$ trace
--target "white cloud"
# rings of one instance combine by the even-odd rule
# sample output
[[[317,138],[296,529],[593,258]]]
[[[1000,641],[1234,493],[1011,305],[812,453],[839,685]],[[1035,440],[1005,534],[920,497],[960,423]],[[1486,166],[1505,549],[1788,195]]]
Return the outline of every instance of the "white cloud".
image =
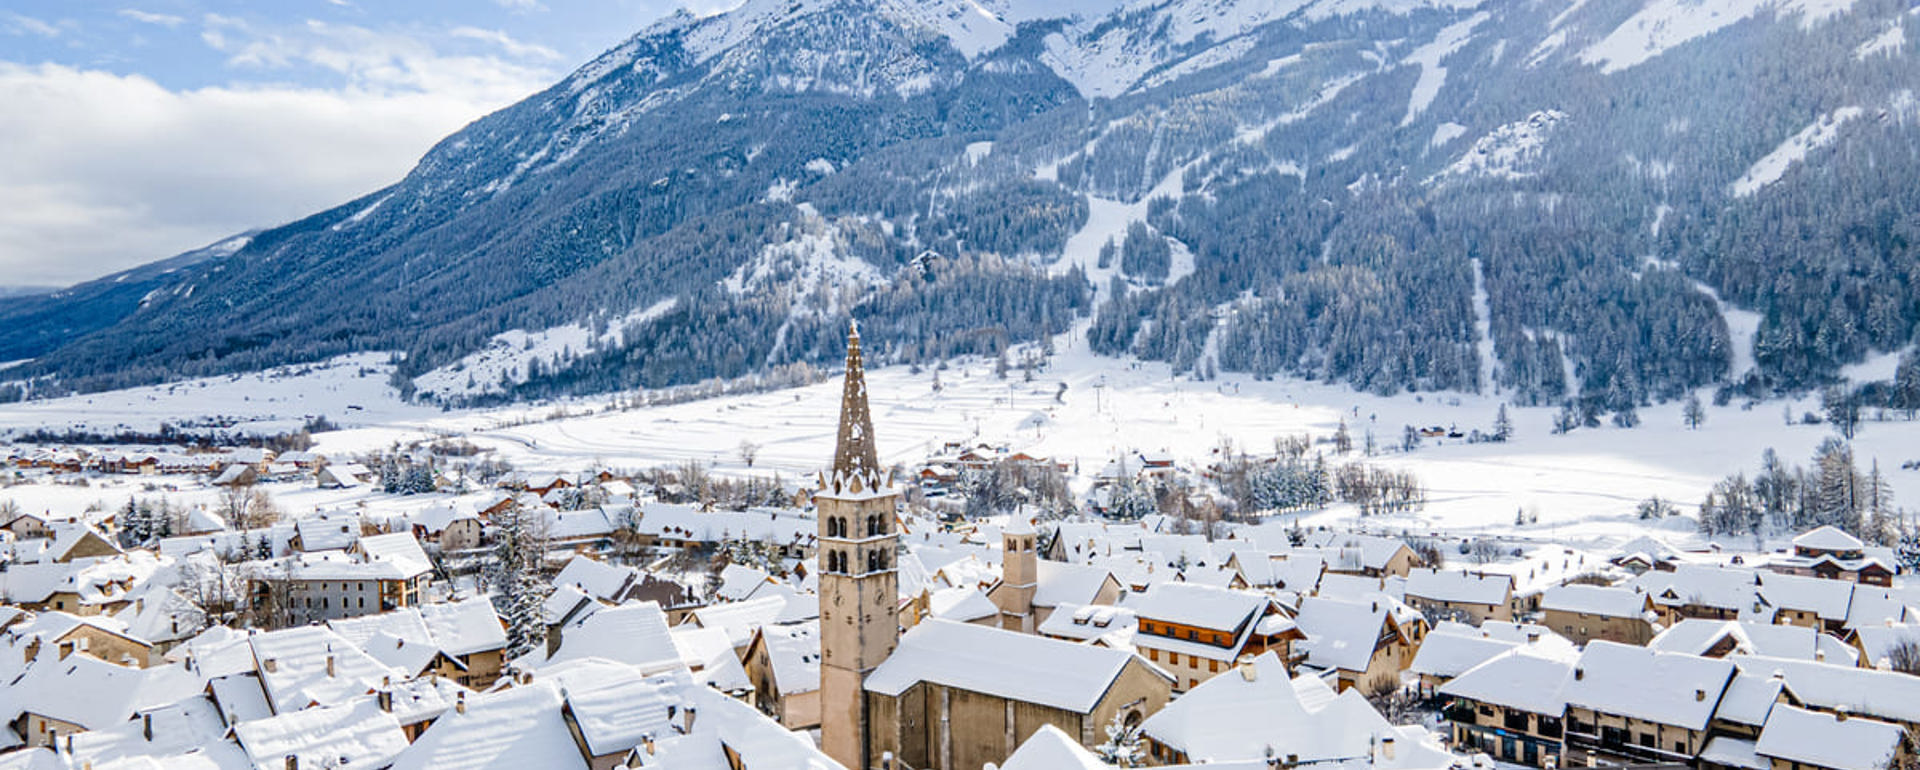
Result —
[[[355,70],[361,84],[333,90],[293,87],[223,87],[173,91],[146,78],[49,65],[0,64],[0,159],[0,273],[9,285],[64,283],[93,277],[199,247],[241,230],[288,221],[372,191],[401,177],[434,142],[478,117],[546,85],[548,76],[516,81],[514,68],[458,57],[451,61],[408,60]]]
[[[58,37],[61,33],[59,27],[36,18],[13,12],[9,12],[0,18],[5,20],[5,29],[10,33],[17,35],[29,34],[49,38]]]
[[[507,54],[524,58],[558,61],[564,58],[559,52],[542,45],[526,43],[516,40],[502,31],[482,29],[474,27],[463,26],[454,28],[449,34],[454,38],[472,40],[491,44],[498,47]]]
[[[161,13],[154,13],[132,8],[118,10],[118,16],[140,22],[170,28],[176,28],[185,22],[185,18],[179,16]]]
[[[519,13],[542,12],[549,10],[540,0],[495,0],[496,4],[503,8]]]

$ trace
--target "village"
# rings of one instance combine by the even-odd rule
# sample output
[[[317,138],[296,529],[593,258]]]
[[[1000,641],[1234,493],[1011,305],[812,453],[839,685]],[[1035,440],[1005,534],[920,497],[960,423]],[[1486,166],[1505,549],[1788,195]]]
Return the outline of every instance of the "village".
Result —
[[[1095,469],[973,440],[944,443],[919,465],[883,467],[875,449],[889,434],[870,414],[857,334],[851,339],[834,444],[819,443],[823,470],[810,478],[722,478],[697,467],[552,472],[508,467],[451,440],[350,457],[258,447],[25,445],[6,449],[0,503],[1,768],[659,768],[948,770],[1161,767],[1430,769],[1623,765],[1761,770],[1883,770],[1913,766],[1920,727],[1920,599],[1897,553],[1829,526],[1802,532],[1776,549],[1676,548],[1651,533],[1602,550],[1531,539],[1307,526],[1289,513],[1353,494],[1384,509],[1419,503],[1418,479],[1353,477],[1313,465],[1310,441],[1249,458],[1222,452],[1196,468],[1160,450],[1129,451]],[[1194,490],[1258,486],[1254,511]],[[1420,430],[1426,439],[1468,439],[1451,427]]]

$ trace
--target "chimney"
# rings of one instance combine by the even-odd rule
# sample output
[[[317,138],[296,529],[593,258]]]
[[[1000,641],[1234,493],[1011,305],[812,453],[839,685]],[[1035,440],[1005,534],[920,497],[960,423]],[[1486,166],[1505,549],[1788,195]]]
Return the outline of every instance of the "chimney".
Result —
[[[1850,707],[1843,705],[1836,707],[1835,711],[1836,721],[1842,723],[1846,722],[1850,717]],[[69,736],[69,742],[72,740]]]
[[[142,734],[145,741],[150,742],[153,740],[153,734],[152,715],[149,713],[142,715],[143,725],[142,730]]]
[[[682,713],[683,717],[683,733],[690,734],[695,721],[697,709],[693,706],[689,705],[683,709]]]
[[[1704,702],[1707,694],[1704,689],[1696,689],[1695,694],[1695,698],[1696,702]]]
[[[1258,680],[1258,669],[1254,662],[1251,658],[1243,656],[1238,664],[1238,668],[1243,680],[1250,683]]]
[[[1388,762],[1393,762],[1396,758],[1396,749],[1395,738],[1389,736],[1382,739],[1380,745],[1382,758]]]
[[[461,690],[457,695],[455,707],[456,713],[463,715],[467,713],[467,709],[465,696],[465,692]]]
[[[336,667],[335,656],[330,654],[326,656],[325,665],[326,675],[330,678],[336,676]]]
[[[1576,667],[1573,672],[1574,678],[1576,681],[1580,681],[1584,679],[1584,668]]]
[[[298,770],[299,766],[299,762],[297,756],[289,753],[285,758],[285,770]]]
[[[392,694],[390,690],[383,689],[377,692],[377,704],[379,709],[384,712],[391,713],[393,709]]]
[[[273,673],[277,671],[277,659],[273,658],[267,658],[261,662],[261,666],[264,671],[268,673]]]

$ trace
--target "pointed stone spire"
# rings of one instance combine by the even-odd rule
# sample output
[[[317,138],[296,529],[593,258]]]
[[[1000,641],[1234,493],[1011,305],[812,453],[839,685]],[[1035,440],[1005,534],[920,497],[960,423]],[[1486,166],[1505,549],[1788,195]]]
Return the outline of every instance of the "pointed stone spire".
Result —
[[[865,383],[858,325],[856,320],[850,328],[842,405],[834,463],[831,470],[836,484],[849,482],[856,476],[862,476],[862,486],[870,488],[879,483],[879,468]]]

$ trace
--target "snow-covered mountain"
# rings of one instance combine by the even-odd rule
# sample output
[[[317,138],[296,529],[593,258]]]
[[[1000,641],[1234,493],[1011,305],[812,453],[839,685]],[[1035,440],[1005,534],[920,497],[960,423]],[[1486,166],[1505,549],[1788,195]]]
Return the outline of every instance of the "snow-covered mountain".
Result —
[[[42,378],[40,393],[251,369],[365,350],[402,350],[401,377],[427,395],[454,400],[667,385],[831,361],[846,316],[864,320],[875,357],[904,361],[986,352],[1086,323],[1099,350],[1173,362],[1182,372],[1292,373],[1373,390],[1497,390],[1530,402],[1574,399],[1591,412],[1619,411],[1705,385],[1754,394],[1820,382],[1855,360],[1910,345],[1920,316],[1920,205],[1914,10],[1897,0],[750,0],[724,15],[667,17],[540,94],[448,136],[400,184],[241,241],[231,253],[142,273],[138,295],[101,281],[52,298],[0,299],[0,319],[34,331],[0,343],[0,359],[35,358],[12,373]]]

